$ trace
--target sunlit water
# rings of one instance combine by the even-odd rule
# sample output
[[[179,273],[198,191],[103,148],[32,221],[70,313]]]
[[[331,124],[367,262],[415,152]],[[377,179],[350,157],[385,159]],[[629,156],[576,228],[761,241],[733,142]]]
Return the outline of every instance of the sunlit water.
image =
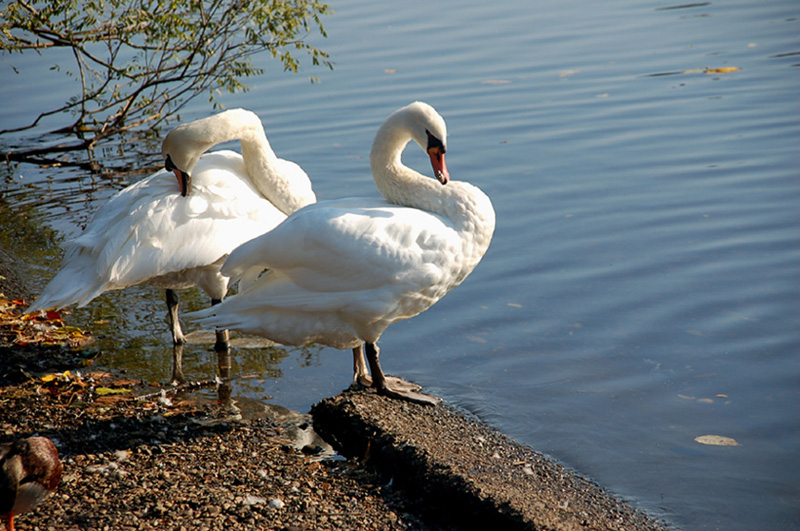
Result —
[[[800,529],[800,159],[800,4],[792,0],[712,2],[683,6],[657,2],[473,1],[383,3],[360,0],[335,4],[336,14],[326,19],[329,39],[314,39],[337,63],[333,72],[309,69],[293,77],[266,60],[267,75],[250,81],[251,93],[223,97],[224,105],[249,107],[261,116],[277,154],[300,163],[312,178],[319,198],[377,194],[368,172],[368,154],[375,129],[391,111],[417,98],[430,102],[446,117],[449,131],[448,165],[453,178],[471,181],[491,196],[498,214],[497,234],[484,260],[466,282],[423,315],[390,328],[381,340],[386,371],[417,381],[449,403],[472,412],[514,438],[552,456],[652,514],[688,529]],[[59,253],[52,239],[75,236],[102,200],[127,183],[119,178],[91,178],[85,171],[8,167],[0,206],[4,221],[3,246],[21,246],[31,263],[31,281],[38,290],[54,274]],[[96,333],[103,363],[148,379],[166,381],[171,367],[161,290],[143,287],[103,296],[72,317]],[[349,353],[314,346],[304,349],[236,349],[234,372],[259,376],[236,382],[235,396],[269,400],[299,410],[346,387],[352,375]],[[0,85],[0,96],[15,103],[0,120],[17,123],[66,95],[54,93],[49,70],[31,57],[29,69]],[[187,347],[185,365],[188,377],[202,379],[215,373],[215,358],[208,343]],[[694,437],[712,434],[735,438],[739,447],[699,445]],[[182,114],[185,121],[212,111],[201,97]],[[408,149],[406,162],[429,174],[424,154]],[[190,309],[207,305],[204,295],[187,293]],[[739,67],[735,73],[705,74],[705,68]],[[304,76],[313,74],[322,80],[312,86]]]

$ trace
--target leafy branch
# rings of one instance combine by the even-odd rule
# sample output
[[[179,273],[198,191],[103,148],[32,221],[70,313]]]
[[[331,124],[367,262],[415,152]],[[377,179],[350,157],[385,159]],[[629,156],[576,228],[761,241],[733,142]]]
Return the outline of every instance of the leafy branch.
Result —
[[[220,91],[234,92],[248,90],[242,79],[261,74],[262,70],[253,66],[251,56],[265,51],[282,63],[285,71],[297,73],[300,63],[294,54],[301,52],[310,57],[312,64],[333,68],[328,54],[304,41],[313,30],[327,36],[320,17],[330,12],[328,6],[313,0],[14,0],[0,10],[0,53],[9,54],[31,52],[44,54],[55,48],[70,48],[75,68],[64,72],[77,81],[79,92],[56,108],[43,111],[27,125],[14,129],[0,130],[0,135],[33,129],[47,119],[66,116],[67,124],[51,133],[72,137],[69,141],[45,148],[12,151],[5,156],[7,160],[29,160],[43,152],[90,151],[100,142],[113,136],[134,132],[145,133],[168,119],[199,94],[207,92],[211,103]]]

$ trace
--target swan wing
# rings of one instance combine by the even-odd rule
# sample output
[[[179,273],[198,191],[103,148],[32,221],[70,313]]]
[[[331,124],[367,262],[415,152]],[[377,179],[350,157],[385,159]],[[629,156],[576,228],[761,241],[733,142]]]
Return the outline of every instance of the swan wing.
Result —
[[[236,246],[277,225],[285,216],[258,194],[249,182],[241,177],[244,171],[240,156],[232,152],[218,152],[203,156],[195,167],[192,193],[187,197],[180,197],[173,173],[160,171],[118,193],[101,207],[83,233],[67,246],[61,269],[29,311],[50,307],[62,307],[75,303],[83,306],[105,291],[123,288],[218,262]]]
[[[255,282],[262,294],[273,284],[277,287],[265,303],[277,306],[300,306],[306,308],[315,300],[321,310],[331,310],[338,304],[353,304],[353,297],[389,299],[405,292],[423,292],[433,286],[448,284],[448,277],[452,275],[453,261],[458,259],[461,240],[446,218],[416,209],[394,206],[382,200],[358,198],[317,203],[298,211],[273,230],[242,245],[231,253],[223,267],[223,274],[237,276],[251,269],[272,271]],[[382,291],[393,295],[380,297]],[[285,286],[285,280],[291,284],[291,289]]]

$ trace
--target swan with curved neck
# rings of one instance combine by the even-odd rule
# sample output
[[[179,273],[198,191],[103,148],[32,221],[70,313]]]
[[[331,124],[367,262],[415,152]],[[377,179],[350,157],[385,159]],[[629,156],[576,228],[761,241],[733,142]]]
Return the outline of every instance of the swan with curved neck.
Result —
[[[377,131],[370,157],[373,178],[384,199],[350,198],[321,202],[299,209],[275,229],[233,250],[221,270],[233,278],[250,278],[254,272],[268,271],[240,288],[240,293],[209,309],[188,315],[203,323],[258,334],[287,345],[318,343],[341,349],[354,349],[354,380],[372,385],[382,395],[430,404],[434,399],[387,378],[380,367],[377,342],[387,326],[425,311],[468,276],[488,249],[495,226],[495,215],[490,199],[476,187],[462,181],[451,181],[445,164],[446,126],[440,115],[430,105],[417,101],[393,113]],[[412,140],[429,154],[436,181],[402,164],[402,150]],[[372,376],[370,380],[362,352],[362,341]]]
[[[147,283],[166,289],[169,322],[174,346],[173,381],[183,381],[180,347],[186,342],[178,317],[179,298],[175,290],[198,286],[217,304],[225,297],[229,281],[228,276],[220,273],[221,263],[235,247],[271,229],[285,219],[288,214],[316,200],[308,177],[298,165],[278,158],[272,150],[258,115],[242,109],[234,109],[176,127],[164,139],[162,149],[166,168],[120,191],[102,206],[81,235],[68,244],[60,271],[28,309],[29,313],[52,307],[62,308],[72,304],[85,305],[104,292]],[[206,153],[213,145],[239,139],[243,154],[226,150]],[[217,332],[217,349],[227,348],[227,330]],[[172,172],[179,178],[177,187]]]
[[[243,161],[247,176],[263,197],[269,201],[282,212],[287,215],[316,200],[310,181],[304,171],[295,163],[278,158],[272,149],[260,120],[255,113],[242,109],[232,109],[216,115],[178,126],[171,131],[163,141],[162,150],[166,169],[175,172],[183,196],[189,195],[192,171],[203,154],[216,145],[233,140],[240,140]]]

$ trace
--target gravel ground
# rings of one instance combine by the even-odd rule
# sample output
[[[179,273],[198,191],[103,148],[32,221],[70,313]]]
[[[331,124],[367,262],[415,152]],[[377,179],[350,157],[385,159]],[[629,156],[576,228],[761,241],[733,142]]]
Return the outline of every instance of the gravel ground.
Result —
[[[245,421],[216,403],[200,403],[189,394],[162,394],[138,383],[101,371],[53,376],[52,374],[0,387],[0,429],[3,441],[36,434],[50,437],[58,446],[65,472],[57,492],[33,511],[17,518],[19,530],[178,530],[333,529],[394,530],[443,529],[424,524],[404,510],[404,501],[367,469],[339,459],[319,459],[317,447],[297,450],[294,436],[296,429],[265,416]],[[106,394],[110,390],[129,390],[149,397],[141,400],[132,399],[127,392]],[[7,350],[0,354],[5,364],[12,360]]]

